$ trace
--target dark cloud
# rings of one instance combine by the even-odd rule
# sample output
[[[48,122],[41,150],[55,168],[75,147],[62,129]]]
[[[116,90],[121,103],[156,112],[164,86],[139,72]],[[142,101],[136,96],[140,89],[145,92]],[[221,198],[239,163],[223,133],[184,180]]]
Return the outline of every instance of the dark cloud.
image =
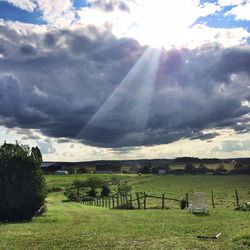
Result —
[[[212,139],[220,135],[220,134],[216,132],[212,133],[208,133],[199,132],[195,133],[192,137],[189,138],[192,140],[197,140],[197,139],[206,141],[207,140]]]
[[[100,0],[95,0],[90,2],[92,6],[101,8],[105,11],[107,12],[111,12],[115,10],[115,9],[119,9],[121,11],[129,12],[130,10],[128,6],[125,2],[126,1],[118,0],[111,0],[108,2],[107,2]]]
[[[220,80],[227,81],[228,81],[231,74],[236,74],[240,72],[244,72],[248,74],[250,74],[250,50],[245,48],[233,48],[229,49],[225,49],[218,58],[218,60],[214,66],[213,68],[215,76]]]
[[[5,55],[0,61],[0,124],[9,128],[39,129],[44,135],[58,138],[58,142],[70,142],[76,140],[89,145],[115,148],[146,145],[155,145],[169,143],[184,138],[205,140],[217,137],[217,133],[205,133],[206,129],[230,128],[240,133],[249,131],[249,107],[242,104],[245,100],[249,100],[249,47],[225,49],[215,44],[206,45],[192,50],[185,49],[166,51],[161,51],[141,46],[133,39],[117,39],[107,31],[101,32],[93,26],[84,29],[60,30],[51,30],[45,34],[34,31],[24,35],[7,26],[0,27],[0,31],[6,38],[1,42]],[[154,58],[159,54],[159,61]]]
[[[55,45],[56,41],[56,40],[55,36],[51,33],[47,33],[44,37],[44,41],[45,45],[50,46],[48,47]]]
[[[0,44],[0,54],[3,54],[4,52],[4,46]]]
[[[29,56],[30,55],[35,55],[36,53],[36,51],[34,47],[30,45],[24,45],[20,47],[20,50],[21,54]]]

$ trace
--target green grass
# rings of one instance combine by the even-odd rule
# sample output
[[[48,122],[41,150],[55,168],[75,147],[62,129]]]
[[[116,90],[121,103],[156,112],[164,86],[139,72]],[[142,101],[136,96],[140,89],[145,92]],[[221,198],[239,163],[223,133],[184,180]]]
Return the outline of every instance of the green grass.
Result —
[[[189,214],[186,210],[175,209],[165,210],[150,209],[146,210],[110,210],[106,208],[94,207],[76,203],[66,202],[62,192],[48,194],[48,211],[45,216],[34,218],[32,222],[20,223],[0,224],[0,249],[250,249],[250,212],[233,211],[234,191],[238,189],[241,201],[250,201],[250,176],[150,176],[122,175],[121,178],[133,186],[133,191],[146,191],[152,194],[159,194],[164,193],[183,198],[184,192],[214,190],[216,197],[216,208],[212,209],[209,202],[210,216],[197,216]],[[68,185],[75,179],[89,177],[89,175],[77,175],[73,176],[46,176],[48,187],[64,187]],[[221,237],[217,240],[198,240],[196,235],[212,235],[222,232]],[[110,175],[99,175],[98,178],[110,178]]]

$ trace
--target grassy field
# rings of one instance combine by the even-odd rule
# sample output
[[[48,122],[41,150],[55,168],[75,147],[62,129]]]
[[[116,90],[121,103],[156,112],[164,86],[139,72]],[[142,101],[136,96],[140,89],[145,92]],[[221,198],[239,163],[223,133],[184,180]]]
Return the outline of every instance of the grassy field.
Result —
[[[210,216],[191,215],[187,211],[174,208],[167,210],[157,210],[153,209],[143,210],[112,210],[105,208],[87,206],[76,203],[66,202],[62,192],[50,193],[47,199],[48,205],[48,211],[45,216],[34,218],[32,222],[4,224],[0,224],[0,249],[250,249],[250,212],[233,211],[235,201],[234,194],[236,188],[239,192],[241,201],[250,201],[250,176],[152,176],[122,175],[121,178],[133,186],[133,192],[140,191],[145,191],[151,194],[160,194],[164,192],[177,198],[182,198],[186,192],[199,191],[207,191]],[[73,180],[86,178],[90,175],[71,175],[67,176],[46,176],[48,187],[59,187],[63,188],[72,183]],[[196,235],[212,235],[222,232],[221,237],[217,240],[198,240]],[[211,189],[215,192],[216,209],[211,208],[209,197]],[[98,178],[110,178],[110,175],[99,175]]]

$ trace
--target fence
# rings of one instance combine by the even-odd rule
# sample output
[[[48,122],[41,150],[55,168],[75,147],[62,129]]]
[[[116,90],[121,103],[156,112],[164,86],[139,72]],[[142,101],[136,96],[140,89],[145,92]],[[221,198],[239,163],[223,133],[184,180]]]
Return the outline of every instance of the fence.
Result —
[[[179,199],[171,197],[166,197],[166,194],[164,193],[160,196],[153,195],[149,195],[144,192],[142,193],[138,193],[138,192],[134,194],[134,195],[130,193],[131,194],[122,195],[117,193],[117,194],[107,197],[91,197],[85,196],[82,198],[82,202],[87,205],[89,205],[109,208],[138,209],[145,209],[149,208],[162,209],[176,208],[180,208],[181,199]],[[186,195],[186,206],[188,206],[188,195],[186,192],[185,197]]]
[[[187,208],[189,204],[189,196],[187,192],[184,199],[180,199],[174,197],[170,193],[167,197],[166,193],[164,193],[160,196],[148,194],[145,192],[141,193],[137,193],[133,194],[132,193],[125,195],[118,194],[118,193],[108,197],[90,197],[86,196],[82,197],[82,201],[85,205],[89,205],[109,208],[138,209],[169,209],[174,208],[172,209],[180,208],[180,203],[184,200]],[[216,194],[212,191],[206,193],[210,193],[211,201],[207,200],[208,205],[214,208],[218,206],[228,207],[229,201],[226,203],[222,202],[219,198],[215,201]],[[229,203],[235,207],[238,207],[240,204],[239,192],[236,190],[234,194],[233,193]],[[244,202],[244,200],[241,201]]]

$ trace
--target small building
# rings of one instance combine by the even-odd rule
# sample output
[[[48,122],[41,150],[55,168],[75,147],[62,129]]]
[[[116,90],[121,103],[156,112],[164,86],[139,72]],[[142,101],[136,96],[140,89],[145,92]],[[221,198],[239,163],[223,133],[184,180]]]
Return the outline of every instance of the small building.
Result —
[[[64,170],[58,170],[54,173],[57,175],[67,175],[68,173],[68,171]]]

